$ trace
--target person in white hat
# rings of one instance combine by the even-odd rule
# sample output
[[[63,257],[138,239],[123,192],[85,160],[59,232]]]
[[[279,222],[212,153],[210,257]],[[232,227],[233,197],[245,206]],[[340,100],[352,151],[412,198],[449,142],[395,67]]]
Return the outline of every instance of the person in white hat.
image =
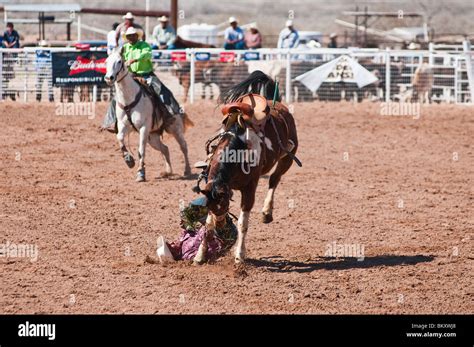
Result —
[[[245,49],[244,34],[243,30],[238,26],[238,20],[234,17],[230,17],[229,22],[230,26],[225,30],[224,35],[225,41],[224,48],[230,50],[234,49],[237,50],[241,49]]]
[[[125,21],[117,26],[115,35],[116,45],[117,46],[121,47],[125,41],[125,34],[126,30],[130,27],[135,27],[138,31],[139,38],[143,40],[144,41],[146,40],[145,33],[145,32],[142,26],[136,23],[135,23],[133,14],[130,12],[128,12],[122,17]]]
[[[181,113],[181,107],[171,92],[159,79],[155,74],[152,61],[152,46],[145,41],[139,39],[139,31],[141,30],[130,25],[125,32],[126,42],[123,46],[122,51],[122,55],[129,72],[134,76],[144,80],[148,86],[162,102],[168,111],[170,115],[177,115]],[[116,116],[114,110],[115,106],[115,97],[111,101],[111,105],[108,110],[102,126],[102,129],[116,133]]]
[[[176,36],[176,32],[174,28],[169,24],[169,18],[166,16],[162,16],[157,19],[161,23],[154,27],[152,36],[154,41],[154,48],[163,49],[174,49],[175,47]]]
[[[277,47],[280,48],[295,48],[298,46],[299,42],[299,36],[298,31],[294,28],[294,24],[292,20],[287,20],[286,23],[286,27],[280,32]]]
[[[249,31],[246,32],[245,37],[245,44],[248,49],[257,49],[262,47],[262,37],[259,31],[256,23],[251,23],[249,27]]]

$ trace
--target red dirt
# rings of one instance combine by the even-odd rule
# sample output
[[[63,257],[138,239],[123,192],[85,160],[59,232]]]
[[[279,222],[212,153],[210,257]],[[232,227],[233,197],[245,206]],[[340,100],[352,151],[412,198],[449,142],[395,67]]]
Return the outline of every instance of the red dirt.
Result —
[[[113,135],[97,131],[102,115],[92,120],[78,116],[56,116],[53,105],[5,102],[0,104],[2,135],[0,182],[0,242],[37,244],[40,256],[35,263],[23,258],[0,258],[0,313],[473,313],[473,171],[474,165],[472,108],[447,105],[424,106],[419,121],[408,117],[381,117],[379,104],[319,103],[294,105],[300,140],[299,158],[303,161],[303,169],[294,165],[284,177],[276,192],[275,221],[268,225],[261,224],[260,213],[268,178],[261,179],[255,208],[252,213],[247,245],[249,260],[245,266],[233,266],[231,254],[212,264],[196,267],[185,262],[164,266],[144,261],[148,256],[155,257],[156,236],[163,234],[170,240],[178,238],[179,200],[189,201],[196,196],[191,190],[196,180],[181,180],[184,164],[176,142],[170,138],[164,139],[170,145],[175,172],[179,174],[171,179],[154,179],[164,167],[161,156],[149,147],[147,165],[148,183],[134,183],[134,170],[129,170],[121,158]],[[187,134],[192,163],[204,158],[204,142],[218,127],[219,117],[210,101],[187,106],[187,111],[196,124]],[[324,257],[326,246],[334,241],[340,244],[361,244],[365,250],[365,260]],[[230,211],[238,214],[238,193]],[[130,137],[136,154],[136,135]],[[98,112],[103,115],[106,105],[99,105]],[[458,152],[458,160],[453,160],[453,152]]]

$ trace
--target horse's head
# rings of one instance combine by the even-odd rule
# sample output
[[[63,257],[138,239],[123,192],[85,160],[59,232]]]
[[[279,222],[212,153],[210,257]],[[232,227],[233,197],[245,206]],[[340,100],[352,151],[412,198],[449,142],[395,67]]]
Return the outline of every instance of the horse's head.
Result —
[[[109,56],[106,61],[106,73],[104,77],[105,82],[109,85],[111,85],[118,80],[120,80],[121,75],[127,71],[122,55],[122,48],[116,47]]]
[[[258,137],[253,130],[249,130],[245,125],[243,127],[236,123],[220,134],[218,142],[213,148],[208,170],[207,184],[199,191],[207,197],[207,206],[211,214],[215,216],[218,223],[225,216],[229,209],[230,201],[232,197],[232,187],[246,186],[251,181],[259,178],[260,150],[260,143]]]

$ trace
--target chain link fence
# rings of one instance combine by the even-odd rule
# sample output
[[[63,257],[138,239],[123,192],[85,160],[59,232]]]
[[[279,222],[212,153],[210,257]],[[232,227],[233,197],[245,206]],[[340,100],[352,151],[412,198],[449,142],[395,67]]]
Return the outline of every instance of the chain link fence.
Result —
[[[203,99],[216,99],[221,92],[244,79],[255,70],[260,70],[279,81],[280,91],[286,102],[334,101],[397,101],[406,102],[419,99],[424,95],[430,102],[459,103],[472,103],[474,94],[473,79],[473,55],[469,43],[463,46],[431,46],[429,51],[401,51],[370,49],[332,49],[324,48],[308,50],[294,50],[262,49],[254,51],[226,51],[219,49],[194,49],[170,51],[153,51],[154,70],[157,75],[181,102],[193,102]],[[110,100],[111,88],[97,86],[53,87],[52,80],[51,51],[75,51],[72,49],[27,48],[11,50],[0,49],[1,98],[23,101],[67,101]],[[342,56],[348,57],[377,77],[377,81],[363,87],[357,85],[352,71],[345,64],[336,64],[317,90],[311,90],[296,79],[300,75],[329,63]],[[418,72],[423,66],[429,69]]]

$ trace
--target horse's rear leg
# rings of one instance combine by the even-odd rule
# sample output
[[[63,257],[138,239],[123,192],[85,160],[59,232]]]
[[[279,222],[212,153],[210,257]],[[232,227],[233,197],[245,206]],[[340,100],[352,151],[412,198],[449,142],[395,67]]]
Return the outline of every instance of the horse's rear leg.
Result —
[[[146,126],[142,126],[139,131],[139,146],[138,150],[139,164],[136,180],[138,182],[143,182],[146,180],[145,173],[145,158],[146,146],[148,139],[149,135],[149,131],[147,127]]]
[[[155,149],[161,152],[163,157],[165,160],[165,173],[161,175],[163,176],[167,176],[172,174],[172,170],[169,151],[168,147],[162,142],[160,138],[160,134],[156,132],[152,132],[148,137],[148,141],[151,146]]]
[[[280,181],[283,174],[285,174],[292,165],[292,159],[287,155],[279,160],[275,170],[270,177],[269,182],[269,189],[267,193],[262,211],[262,219],[263,223],[269,223],[273,221],[274,192]]]
[[[176,121],[172,123],[172,125],[166,131],[170,132],[178,143],[182,152],[184,156],[185,164],[184,176],[188,176],[191,175],[191,169],[189,160],[188,155],[188,150],[186,141],[184,137],[184,126],[183,121],[179,121],[179,119],[176,119]]]

